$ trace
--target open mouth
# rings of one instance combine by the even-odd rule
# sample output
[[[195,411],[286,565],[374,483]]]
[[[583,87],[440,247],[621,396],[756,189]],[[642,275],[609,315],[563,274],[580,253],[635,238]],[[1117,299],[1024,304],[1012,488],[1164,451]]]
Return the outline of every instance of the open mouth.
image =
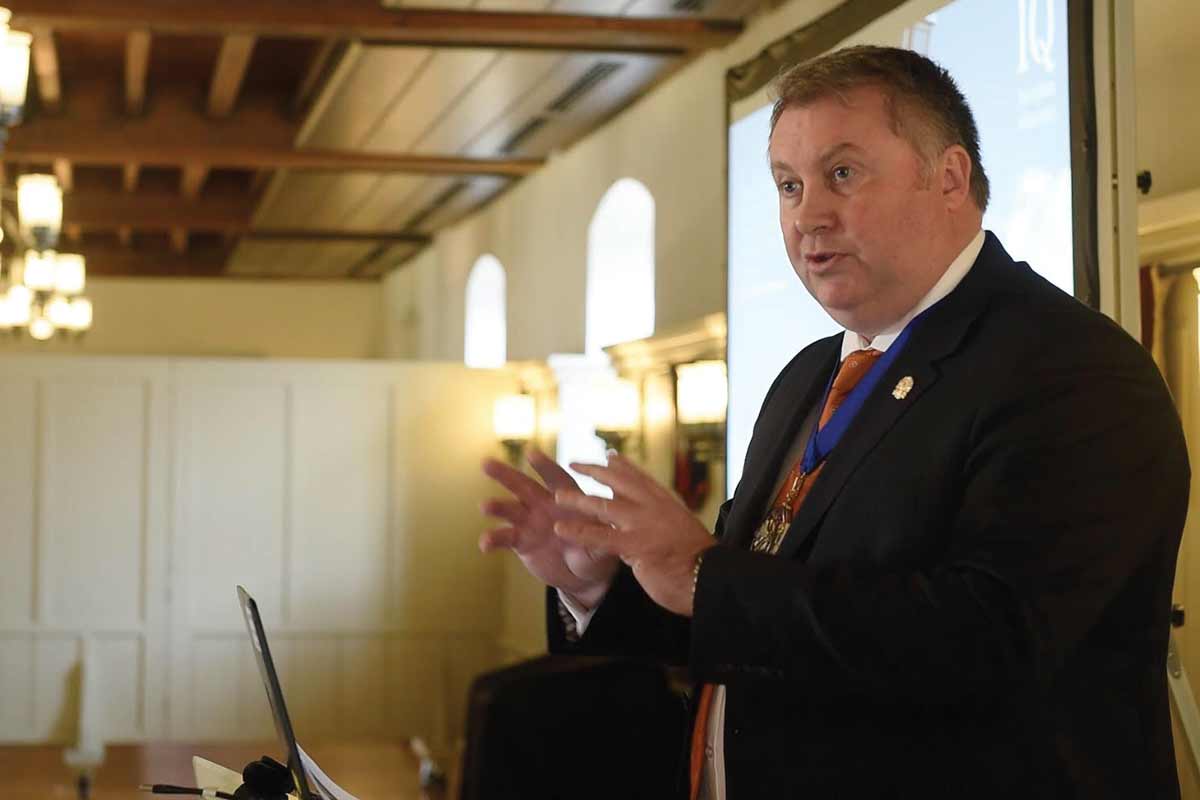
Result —
[[[827,264],[840,257],[842,254],[834,252],[819,252],[815,253],[811,253],[805,256],[806,261],[813,266],[822,266]]]

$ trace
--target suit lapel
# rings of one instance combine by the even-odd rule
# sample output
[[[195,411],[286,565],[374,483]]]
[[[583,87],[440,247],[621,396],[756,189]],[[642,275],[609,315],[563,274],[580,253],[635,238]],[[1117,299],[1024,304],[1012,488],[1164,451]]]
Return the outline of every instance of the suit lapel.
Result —
[[[841,334],[816,342],[813,346],[812,358],[790,367],[764,407],[748,452],[740,485],[751,489],[749,496],[738,496],[725,527],[728,542],[739,547],[747,546],[761,521],[777,477],[783,469],[783,461],[809,413],[820,400],[830,375],[836,367],[842,340]]]
[[[959,349],[973,322],[985,309],[998,283],[1003,284],[1003,268],[1012,268],[1012,260],[989,232],[981,255],[958,287],[927,313],[913,333],[907,345],[879,382],[842,440],[826,460],[825,466],[798,510],[778,553],[780,557],[794,557],[814,534],[829,507],[858,465],[893,427],[936,383],[940,375],[936,363]],[[912,387],[903,398],[893,396],[898,384],[905,377],[912,378]]]

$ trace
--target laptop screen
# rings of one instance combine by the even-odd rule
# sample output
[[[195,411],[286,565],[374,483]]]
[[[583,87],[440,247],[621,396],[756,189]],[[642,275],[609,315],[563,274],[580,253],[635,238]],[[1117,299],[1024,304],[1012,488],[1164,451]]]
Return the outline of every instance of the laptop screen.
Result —
[[[280,682],[270,652],[266,636],[256,602],[243,587],[237,586],[237,592],[259,669],[271,708],[277,734],[287,753],[287,764],[292,774],[300,800],[315,800],[310,790],[306,772],[286,707]]]

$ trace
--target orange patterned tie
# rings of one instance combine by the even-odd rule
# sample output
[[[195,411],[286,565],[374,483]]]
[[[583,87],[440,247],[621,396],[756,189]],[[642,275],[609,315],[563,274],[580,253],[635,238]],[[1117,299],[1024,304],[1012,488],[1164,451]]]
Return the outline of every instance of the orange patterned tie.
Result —
[[[791,469],[751,545],[753,551],[774,554],[778,549],[794,515],[806,497],[816,477],[824,466],[822,461],[811,473],[805,474],[801,468],[801,458]],[[882,351],[870,349],[857,351],[847,356],[833,382],[818,422],[818,430],[824,426],[881,355]],[[705,753],[705,743],[714,685],[706,683],[702,687],[692,734],[689,770],[690,800],[697,800]]]

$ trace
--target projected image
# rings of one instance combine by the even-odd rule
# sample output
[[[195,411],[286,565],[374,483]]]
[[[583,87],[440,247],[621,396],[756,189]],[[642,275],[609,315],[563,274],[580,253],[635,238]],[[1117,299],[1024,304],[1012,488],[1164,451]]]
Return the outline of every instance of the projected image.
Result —
[[[980,131],[983,162],[991,181],[991,199],[982,225],[996,233],[1014,258],[1028,261],[1032,267],[1069,294],[1074,292],[1072,243],[1066,0],[959,0],[914,23],[899,41],[877,42],[908,47],[928,55],[951,71],[971,106]],[[755,418],[768,387],[784,365],[807,344],[841,330],[806,293],[788,262],[778,224],[778,202],[766,155],[770,107],[765,106],[733,123],[729,131],[728,358],[729,362],[728,451],[728,492],[735,489]]]

